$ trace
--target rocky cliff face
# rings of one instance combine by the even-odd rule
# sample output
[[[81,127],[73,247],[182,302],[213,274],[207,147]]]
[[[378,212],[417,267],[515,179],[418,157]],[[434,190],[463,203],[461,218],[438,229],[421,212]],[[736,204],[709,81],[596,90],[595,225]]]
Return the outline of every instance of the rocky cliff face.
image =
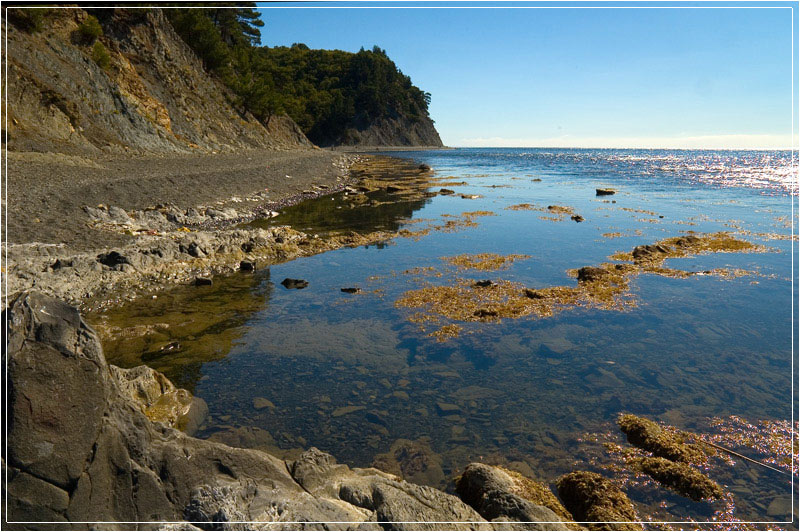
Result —
[[[91,153],[99,150],[120,152],[129,150],[150,152],[231,150],[245,148],[270,148],[311,147],[310,143],[296,124],[286,116],[273,118],[267,127],[248,114],[239,112],[230,104],[231,96],[221,84],[206,73],[200,61],[175,32],[160,10],[115,9],[104,12],[102,19],[103,35],[96,40],[108,54],[107,61],[98,58],[94,43],[82,36],[80,29],[89,16],[83,9],[50,9],[39,32],[29,33],[3,19],[3,31],[7,29],[8,43],[4,50],[9,72],[3,81],[8,97],[8,149],[16,151],[53,151],[67,153]]]
[[[371,122],[363,120],[357,121],[355,127],[347,129],[344,135],[336,144],[356,146],[414,146],[437,147],[443,146],[442,142],[432,120],[428,116],[418,119],[402,116],[398,116],[391,118],[381,118]]]

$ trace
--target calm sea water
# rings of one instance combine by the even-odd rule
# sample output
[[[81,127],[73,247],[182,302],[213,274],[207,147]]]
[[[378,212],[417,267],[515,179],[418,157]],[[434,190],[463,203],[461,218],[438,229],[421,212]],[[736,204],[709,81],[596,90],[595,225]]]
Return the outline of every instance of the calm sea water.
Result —
[[[345,229],[364,231],[419,227],[412,222],[483,209],[498,214],[475,219],[479,226],[318,255],[219,280],[211,287],[173,289],[106,315],[90,317],[96,323],[123,326],[135,333],[106,343],[108,359],[119,365],[149,364],[208,402],[211,414],[200,436],[257,427],[258,443],[287,451],[315,446],[354,466],[367,466],[399,440],[412,440],[426,457],[413,479],[442,487],[471,460],[503,464],[546,482],[574,469],[596,469],[623,480],[641,515],[658,520],[787,520],[791,476],[740,461],[713,465],[708,473],[732,494],[722,503],[694,503],[635,477],[606,469],[617,459],[601,443],[625,444],[614,423],[619,412],[630,412],[706,435],[726,431],[775,445],[737,447],[741,452],[791,471],[785,461],[792,418],[792,202],[796,200],[791,152],[534,149],[461,149],[394,154],[432,165],[437,175],[467,184],[447,187],[479,199],[444,196],[352,209],[340,194],[290,208],[270,222],[316,233]],[[467,324],[463,335],[440,343],[407,319],[413,311],[393,305],[401,295],[425,282],[447,284],[455,276],[515,280],[533,288],[575,283],[566,270],[607,261],[610,254],[688,232],[728,231],[769,248],[769,253],[717,254],[668,261],[670,266],[695,271],[721,267],[745,269],[755,274],[732,278],[698,276],[682,280],[641,274],[631,284],[638,307],[628,312],[572,308],[548,318]],[[500,272],[457,272],[448,271],[441,257],[485,252],[531,256]],[[585,222],[542,220],[543,212],[505,210],[516,203],[570,206]],[[288,290],[279,284],[286,277],[309,280],[306,290]],[[423,279],[403,272],[428,266],[444,274]],[[596,187],[616,188],[614,197],[595,197]],[[340,287],[362,287],[362,294],[342,294]],[[178,340],[179,350],[159,349]]]

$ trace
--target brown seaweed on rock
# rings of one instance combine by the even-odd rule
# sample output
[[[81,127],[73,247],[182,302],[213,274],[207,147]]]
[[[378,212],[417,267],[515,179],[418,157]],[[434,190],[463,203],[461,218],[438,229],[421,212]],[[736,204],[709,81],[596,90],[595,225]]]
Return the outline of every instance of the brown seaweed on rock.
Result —
[[[565,507],[578,522],[585,523],[590,530],[642,530],[641,524],[637,521],[634,508],[627,496],[615,483],[599,474],[585,471],[575,471],[559,478],[557,482],[558,494]]]
[[[621,430],[626,436],[629,443],[656,456],[679,462],[698,464],[706,463],[707,458],[705,449],[699,445],[685,442],[683,436],[676,431],[667,431],[653,421],[630,414],[623,414],[618,418],[617,422]]]
[[[658,457],[645,457],[632,462],[635,466],[661,484],[675,491],[679,494],[695,501],[723,498],[724,493],[721,487],[707,476],[696,469],[684,463],[680,463]]]

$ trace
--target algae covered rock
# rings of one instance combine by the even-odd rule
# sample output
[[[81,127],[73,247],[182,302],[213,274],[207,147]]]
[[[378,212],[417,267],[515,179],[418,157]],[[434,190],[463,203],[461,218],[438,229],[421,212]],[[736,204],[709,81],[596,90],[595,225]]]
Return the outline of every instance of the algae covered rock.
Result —
[[[503,521],[537,523],[540,530],[582,529],[573,520],[569,513],[547,487],[520,474],[501,467],[472,462],[456,480],[456,491],[462,500],[474,508],[485,519],[493,521]]]
[[[560,477],[557,482],[558,494],[565,507],[578,522],[585,522],[590,530],[642,530],[641,524],[637,522],[633,505],[625,494],[615,483],[599,474],[585,471],[576,471]]]
[[[635,463],[644,472],[663,485],[674,490],[681,495],[696,501],[722,498],[724,493],[721,487],[707,476],[696,469],[684,463],[680,463],[658,457],[645,457]]]
[[[666,431],[656,423],[650,420],[629,414],[623,414],[617,420],[619,427],[626,436],[629,443],[656,456],[679,462],[692,463],[704,463],[706,459],[706,454],[701,446],[693,444],[685,443],[680,435]]]
[[[432,451],[428,438],[420,438],[419,440],[397,439],[387,453],[377,455],[371,464],[376,468],[412,482],[434,486],[443,486],[445,482],[445,476],[441,467],[442,461],[441,457]]]

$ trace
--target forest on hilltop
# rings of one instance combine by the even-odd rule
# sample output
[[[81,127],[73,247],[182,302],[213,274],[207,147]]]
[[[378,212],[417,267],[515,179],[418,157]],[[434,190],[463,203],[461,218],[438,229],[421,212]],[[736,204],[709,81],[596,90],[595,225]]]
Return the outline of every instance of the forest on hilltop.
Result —
[[[382,119],[395,119],[400,117],[413,123],[427,120],[430,95],[412,84],[411,79],[403,73],[379,46],[353,53],[336,50],[312,50],[303,44],[295,44],[290,47],[260,47],[263,22],[253,3],[233,8],[221,4],[205,9],[177,8],[164,11],[176,31],[201,59],[207,69],[218,77],[234,94],[234,105],[268,124],[273,116],[286,113],[299,125],[310,140],[320,145],[347,144],[352,140],[350,132]]]

